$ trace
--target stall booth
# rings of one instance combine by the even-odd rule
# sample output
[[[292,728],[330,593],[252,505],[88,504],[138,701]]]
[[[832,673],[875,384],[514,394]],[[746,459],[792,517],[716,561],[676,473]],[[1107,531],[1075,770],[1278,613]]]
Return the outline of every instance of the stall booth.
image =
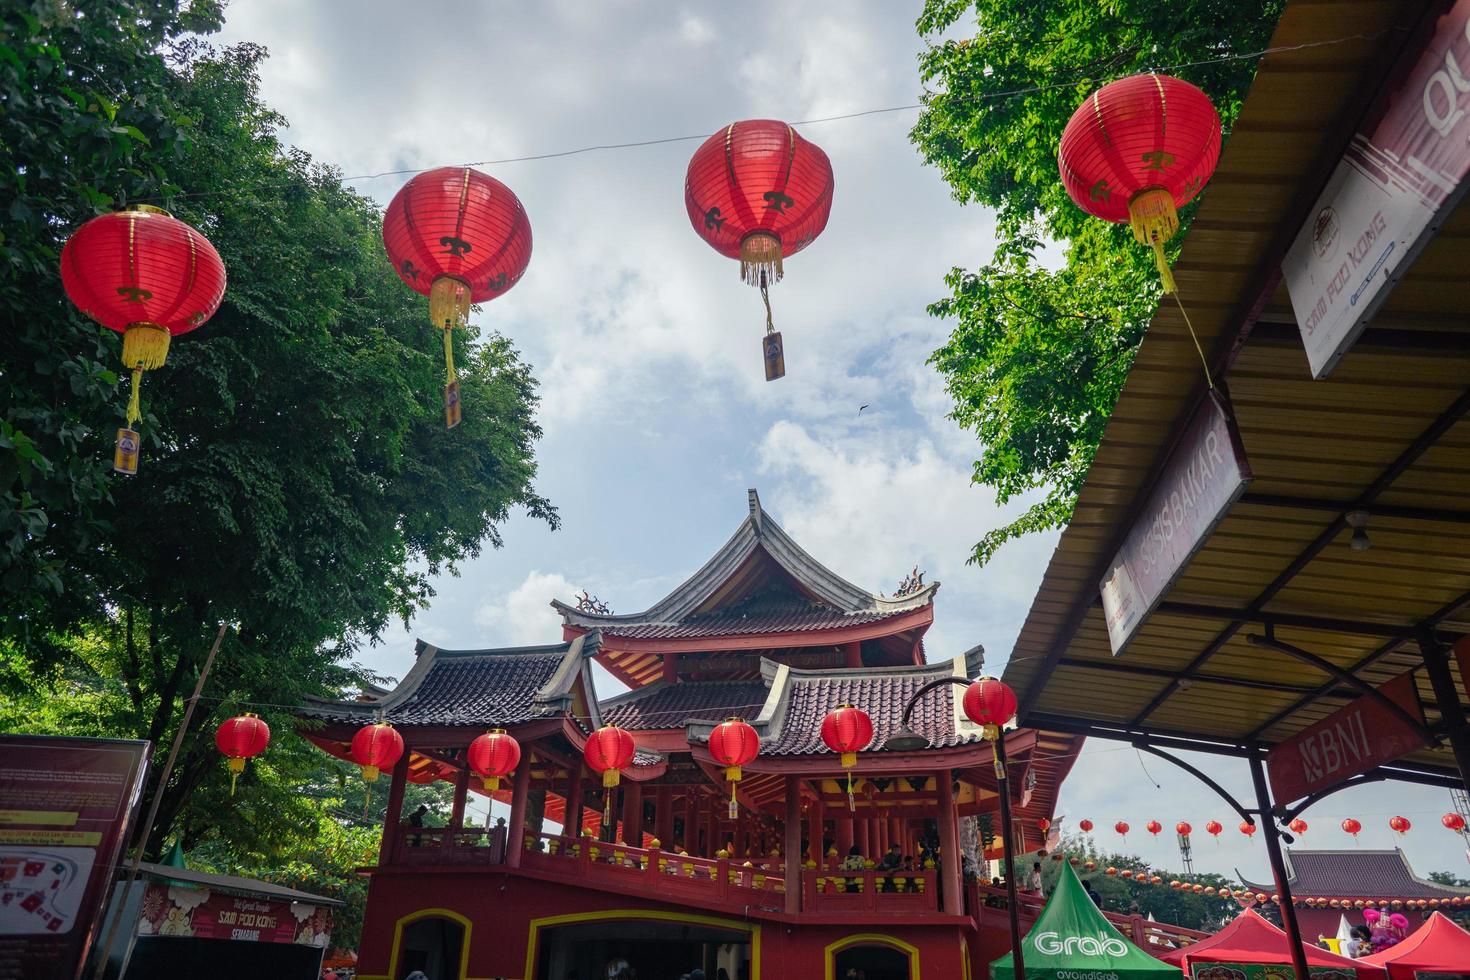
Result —
[[[1176,965],[1192,978],[1212,977],[1225,978],[1238,975],[1238,980],[1251,980],[1268,976],[1280,976],[1291,967],[1292,956],[1287,934],[1253,911],[1246,909],[1227,926],[1209,938],[1186,947],[1161,954],[1159,958],[1166,963]],[[1305,953],[1313,980],[1386,980],[1382,967],[1362,960],[1355,960],[1309,945]]]
[[[141,980],[168,977],[208,977],[212,980],[318,980],[329,944],[334,912],[343,902],[262,881],[143,862],[138,880],[117,886],[105,923],[121,918],[109,951],[105,980]]]
[[[1418,930],[1399,943],[1379,953],[1364,958],[1360,961],[1387,969],[1389,980],[1442,980],[1470,977],[1470,934],[1440,913],[1434,911]]]

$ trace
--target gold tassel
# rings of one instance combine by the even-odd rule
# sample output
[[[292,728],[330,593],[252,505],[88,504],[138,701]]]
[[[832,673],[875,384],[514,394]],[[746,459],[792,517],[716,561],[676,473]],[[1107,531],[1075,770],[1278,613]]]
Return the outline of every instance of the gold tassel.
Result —
[[[122,362],[125,366],[135,369],[151,370],[165,365],[171,338],[169,332],[161,326],[148,322],[140,322],[129,325],[125,330],[123,336]]]
[[[766,231],[756,231],[747,235],[740,243],[740,272],[742,280],[749,285],[760,286],[780,281],[784,275],[782,251],[780,239],[773,233]]]
[[[850,812],[855,812],[855,805],[853,781],[852,773],[849,770],[847,781],[847,795]]]
[[[131,373],[131,392],[127,410],[127,424],[130,430],[136,422],[141,421],[141,413],[140,392],[143,370],[142,366],[134,366]]]
[[[230,794],[232,798],[235,794],[236,784],[238,777],[243,771],[245,767],[245,758],[230,757],[228,760],[228,767],[231,774],[231,787]]]
[[[444,388],[444,404],[446,428],[451,430],[461,422],[460,389],[453,354],[452,338],[454,329],[467,323],[471,302],[469,285],[462,280],[451,276],[440,276],[432,283],[429,297],[431,322],[442,331],[446,374],[446,384]]]
[[[1172,196],[1167,190],[1156,188],[1139,192],[1129,203],[1129,223],[1137,241],[1152,248],[1165,293],[1175,293],[1176,286],[1162,245],[1178,231],[1179,222]]]

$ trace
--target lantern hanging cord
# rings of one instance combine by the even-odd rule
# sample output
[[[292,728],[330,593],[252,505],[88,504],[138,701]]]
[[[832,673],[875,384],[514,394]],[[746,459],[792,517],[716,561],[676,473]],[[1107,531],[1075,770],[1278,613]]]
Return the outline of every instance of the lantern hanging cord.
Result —
[[[1213,390],[1214,386],[1212,377],[1207,359],[1184,306],[1177,291],[1171,293],[1174,298],[1195,346],[1203,368],[1209,389]]]
[[[454,361],[452,340],[453,326],[447,321],[443,329],[443,342],[445,361],[447,383],[453,383],[457,381],[457,374]]]
[[[772,313],[768,291],[767,274],[763,270],[760,274],[760,283],[759,287],[762,299],[765,306],[766,318],[766,331],[769,335],[774,332]]]
[[[140,390],[143,372],[143,368],[139,366],[134,366],[131,373],[131,392],[127,410],[127,426],[131,429],[141,418]]]
[[[1361,41],[1373,41],[1391,33],[1404,33],[1406,28],[1395,26],[1378,31],[1268,48],[1161,66],[1150,70],[1169,72],[1187,68],[1259,59],[1267,56]],[[596,144],[564,150],[505,158],[456,163],[451,165],[478,167],[547,160],[612,150],[630,149],[709,139],[710,133],[703,133],[614,143]],[[943,97],[948,104],[995,102],[1043,92],[1071,89],[1084,84],[1093,85],[1123,76],[1100,78],[1079,68],[1070,80],[1040,85],[1026,86],[974,96],[956,96],[945,93],[929,93],[929,100]],[[792,126],[806,126],[898,112],[931,108],[931,100],[883,107],[794,121]],[[359,181],[420,174],[444,165],[436,165],[353,175],[338,178],[343,185]],[[171,201],[210,197],[237,192],[243,185],[235,185],[227,189],[170,194],[163,198],[139,198],[137,204],[165,199]],[[281,182],[252,185],[257,189],[295,187],[295,183]],[[1056,69],[1050,73],[1056,75],[1066,69]]]

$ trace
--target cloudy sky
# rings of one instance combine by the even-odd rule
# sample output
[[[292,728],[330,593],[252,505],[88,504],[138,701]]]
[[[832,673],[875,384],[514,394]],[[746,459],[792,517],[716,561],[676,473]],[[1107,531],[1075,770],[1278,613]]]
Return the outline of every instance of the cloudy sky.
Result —
[[[412,636],[455,648],[556,641],[561,634],[548,602],[587,588],[620,612],[645,608],[703,563],[743,519],[748,487],[806,548],[844,577],[886,593],[916,564],[942,583],[929,655],[947,658],[983,642],[991,670],[1002,668],[1056,540],[1051,534],[1008,545],[984,571],[964,565],[971,544],[1016,509],[997,509],[989,490],[968,484],[976,443],[945,417],[948,401],[926,358],[949,330],[924,312],[951,266],[983,264],[994,248],[990,214],[957,205],[905,137],[917,114],[911,109],[798,126],[831,157],[837,181],[831,221],[819,241],[791,261],[771,300],[786,346],[787,378],[765,383],[758,350],[764,319],[758,294],[690,229],[682,201],[685,167],[699,140],[741,117],[796,122],[915,103],[918,96],[916,2],[685,4],[631,1],[404,5],[375,0],[347,4],[233,0],[221,42],[258,41],[272,52],[263,69],[263,97],[290,120],[287,141],[352,175],[545,154],[593,145],[693,135],[689,141],[482,167],[516,191],[533,221],[535,251],[525,278],[480,314],[479,325],[511,336],[542,383],[539,489],[561,510],[560,532],[519,516],[505,530],[506,545],[437,582],[438,598],[410,627],[362,656],[367,665],[397,677],[412,663]],[[1165,868],[1179,865],[1172,839],[1148,840],[1144,823],[1219,818],[1229,829],[1217,846],[1199,833],[1197,868],[1266,876],[1264,846],[1247,844],[1208,791],[1158,759],[1143,764],[1131,748],[1091,742],[1064,790],[1060,811],[1108,827],[1121,818],[1134,825],[1128,846]],[[1455,837],[1437,826],[1449,794],[1410,786],[1341,793],[1309,814],[1308,846],[1354,847],[1336,825],[1347,814],[1363,820],[1362,847],[1403,845],[1420,872],[1451,868],[1470,876]],[[386,205],[405,176],[348,181]],[[1243,766],[1204,763],[1236,793],[1250,790]],[[1385,824],[1397,812],[1417,826],[1399,842]]]

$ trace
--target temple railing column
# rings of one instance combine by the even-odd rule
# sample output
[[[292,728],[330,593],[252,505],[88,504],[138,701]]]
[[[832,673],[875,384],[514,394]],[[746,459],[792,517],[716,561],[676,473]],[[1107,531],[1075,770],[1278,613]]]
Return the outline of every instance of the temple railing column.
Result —
[[[953,915],[963,914],[961,886],[962,878],[956,803],[952,787],[953,775],[950,769],[936,771],[936,790],[938,803],[940,859],[943,911]]]
[[[527,806],[531,780],[531,772],[534,756],[533,751],[528,747],[522,757],[514,775],[511,805],[511,813],[508,828],[506,844],[506,863],[512,867],[520,867],[525,845],[524,838]]]
[[[655,818],[655,835],[664,849],[673,850],[673,844],[674,824],[672,786],[664,785],[656,788],[655,805],[656,809]]]
[[[463,829],[463,825],[471,774],[467,766],[458,771],[455,782],[455,792],[450,823],[451,832]],[[451,833],[446,846],[453,846],[455,841],[455,835]]]
[[[783,853],[785,864],[784,878],[785,888],[785,912],[793,914],[801,911],[802,868],[801,847],[802,824],[801,815],[801,781],[796,775],[787,775],[786,780],[786,791]]]
[[[822,866],[825,854],[823,824],[823,806],[820,798],[813,800],[808,811],[809,826],[807,831],[808,841],[808,859],[817,863],[818,868]]]
[[[401,813],[411,754],[406,744],[404,750],[392,771],[388,798],[383,823],[383,836],[380,848],[379,865],[387,865],[397,863],[400,844]]]
[[[564,818],[564,835],[569,839],[574,841],[580,838],[583,825],[583,783],[581,770],[579,765],[569,773],[569,783],[567,791]]]

